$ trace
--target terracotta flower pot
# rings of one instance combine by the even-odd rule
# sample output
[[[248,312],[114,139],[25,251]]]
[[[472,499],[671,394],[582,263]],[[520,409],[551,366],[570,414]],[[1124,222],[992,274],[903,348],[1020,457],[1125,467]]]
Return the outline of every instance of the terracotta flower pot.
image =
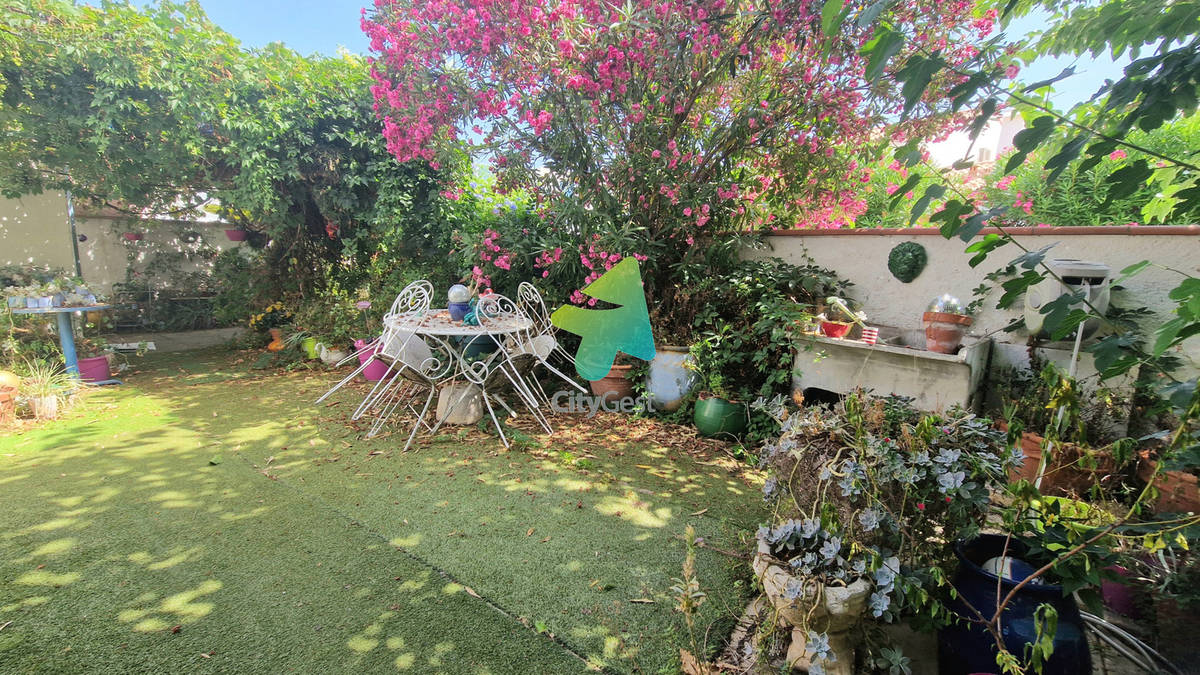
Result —
[[[235,242],[242,242],[247,240],[248,233],[244,230],[236,229],[228,229],[224,231],[229,240]]]
[[[122,234],[124,238],[129,241],[138,241],[142,240],[144,236],[142,233],[130,232],[126,232]]]
[[[17,388],[13,386],[0,385],[0,425],[10,424],[15,418],[15,403]]]
[[[1200,512],[1200,490],[1196,476],[1187,471],[1166,471],[1154,482],[1158,493],[1154,504],[1156,511],[1171,512]],[[1147,483],[1157,470],[1157,462],[1151,456],[1148,450],[1139,451],[1138,477]]]
[[[973,323],[973,319],[966,315],[937,312],[924,312],[923,319],[926,335],[926,349],[937,353],[948,354],[956,353],[969,326]]]
[[[618,401],[623,398],[633,398],[633,384],[629,376],[632,366],[628,365],[613,365],[608,374],[600,380],[589,381],[594,396],[600,397],[607,401]]]
[[[1056,444],[1051,460],[1044,470],[1040,491],[1043,495],[1067,497],[1086,495],[1090,489],[1104,478],[1113,474],[1116,468],[1114,459],[1107,453],[1094,454],[1095,466],[1086,466],[1080,460],[1085,450],[1074,444]],[[1023,463],[1009,471],[1009,480],[1014,482],[1023,479],[1034,483],[1042,457],[1044,440],[1042,436],[1029,432],[1024,432],[1019,442],[1024,459]],[[995,426],[1007,432],[1007,424],[999,420]]]

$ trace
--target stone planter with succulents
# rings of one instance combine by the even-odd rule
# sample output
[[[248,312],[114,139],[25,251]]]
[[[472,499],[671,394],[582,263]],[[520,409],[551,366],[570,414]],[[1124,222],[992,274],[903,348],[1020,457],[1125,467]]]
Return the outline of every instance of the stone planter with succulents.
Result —
[[[752,566],[775,612],[772,617],[788,627],[787,661],[793,670],[848,675],[855,672],[861,622],[869,617],[882,622],[894,622],[918,614],[934,622],[945,616],[943,589],[931,580],[949,577],[956,561],[951,542],[977,533],[988,515],[990,491],[1006,483],[1006,472],[1019,458],[1006,446],[1004,434],[961,410],[943,415],[924,415],[896,399],[875,399],[853,392],[833,409],[811,408],[785,411],[782,397],[759,406],[780,421],[784,431],[779,439],[766,445],[759,461],[769,469],[764,491],[776,517],[759,531]],[[783,649],[778,643],[765,648]]]
[[[71,276],[60,270],[34,266],[0,267],[0,284],[4,284],[0,292],[5,298],[5,304],[11,309],[46,309],[65,306],[85,306],[98,304],[98,297],[86,287],[81,279]]]

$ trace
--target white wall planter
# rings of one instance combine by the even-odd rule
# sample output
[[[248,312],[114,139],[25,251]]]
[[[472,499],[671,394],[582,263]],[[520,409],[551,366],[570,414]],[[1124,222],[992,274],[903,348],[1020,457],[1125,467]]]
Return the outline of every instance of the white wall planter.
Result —
[[[984,377],[991,341],[966,338],[957,354],[941,354],[917,348],[881,343],[872,345],[856,340],[813,337],[804,339],[797,352],[793,372],[793,393],[801,393],[811,387],[844,395],[859,387],[878,395],[894,394],[913,398],[913,405],[923,410],[936,411],[948,409],[956,405],[968,408],[977,408],[979,387]],[[897,331],[884,329],[882,333],[897,336]]]

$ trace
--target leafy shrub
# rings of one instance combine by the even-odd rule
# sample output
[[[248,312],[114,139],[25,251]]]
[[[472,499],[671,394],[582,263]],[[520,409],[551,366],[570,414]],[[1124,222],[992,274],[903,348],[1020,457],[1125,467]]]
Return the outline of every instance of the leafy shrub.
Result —
[[[1005,157],[998,161],[985,189],[990,204],[1011,207],[1003,219],[1010,224],[1040,226],[1083,226],[1145,224],[1164,217],[1173,202],[1159,195],[1159,186],[1153,183],[1145,185],[1128,195],[1109,201],[1110,188],[1106,184],[1112,174],[1140,159],[1145,159],[1154,165],[1158,158],[1135,150],[1116,150],[1088,171],[1079,171],[1077,164],[1071,164],[1054,183],[1046,182],[1049,172],[1042,166],[1060,149],[1054,146],[1042,146],[1009,175],[1004,172]],[[1128,142],[1169,156],[1189,156],[1200,143],[1200,115],[1192,115],[1163,126],[1151,132],[1133,130],[1128,135]],[[1200,221],[1200,209],[1175,217],[1177,223],[1188,224]]]

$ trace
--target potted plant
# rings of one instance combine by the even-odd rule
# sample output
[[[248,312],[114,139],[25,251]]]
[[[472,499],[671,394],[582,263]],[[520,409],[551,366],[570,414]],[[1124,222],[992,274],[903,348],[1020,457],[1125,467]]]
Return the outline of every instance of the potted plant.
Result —
[[[590,385],[593,395],[607,401],[613,401],[633,397],[633,383],[629,376],[633,366],[628,362],[631,357],[619,352],[610,370],[604,377],[599,380],[590,381]]]
[[[863,312],[852,309],[848,300],[835,296],[826,297],[826,304],[822,313],[816,317],[823,335],[833,338],[843,338],[848,334],[855,324],[865,327],[864,323],[866,316]]]
[[[124,232],[122,236],[128,241],[133,242],[141,241],[144,237],[144,233],[129,231],[131,232]]]
[[[39,419],[55,419],[59,415],[61,403],[66,400],[75,385],[74,379],[57,365],[45,361],[37,360],[28,364],[28,374],[21,379],[20,389],[22,398],[27,402],[33,415]]]
[[[0,426],[12,422],[15,418],[15,406],[17,397],[19,390],[20,378],[12,373],[4,372],[0,372]]]
[[[229,229],[223,230],[229,241],[236,242],[243,242],[247,240],[248,236],[248,232],[244,229],[239,227],[240,228]]]
[[[1078,496],[1108,487],[1119,480],[1118,466],[1131,459],[1133,442],[1116,434],[1102,418],[1117,415],[1112,398],[1097,393],[1088,397],[1087,405],[1083,402],[1077,382],[1052,363],[1035,360],[1032,367],[1039,368],[1036,378],[1018,370],[1003,371],[995,380],[995,393],[1003,402],[1003,420],[996,425],[1007,433],[1010,445],[1021,449],[1024,460],[1010,472],[1010,479],[1037,483],[1042,494],[1054,496]]]
[[[966,314],[960,301],[952,296],[945,294],[933,300],[923,315],[923,323],[926,335],[926,350],[951,355],[957,352],[967,329],[973,323],[973,319]]]
[[[729,339],[735,335],[728,324],[694,344],[690,350],[691,361],[685,365],[697,374],[699,395],[695,405],[693,420],[699,432],[706,437],[735,437],[745,432],[748,425],[748,411],[744,403],[738,401],[734,383],[730,381],[728,374],[731,361],[735,360],[736,339]]]
[[[315,360],[319,359],[318,338],[308,331],[297,327],[290,333],[285,341],[288,347],[297,347],[308,360]]]
[[[752,563],[766,596],[789,631],[788,663],[794,668],[822,667],[825,673],[853,674],[858,625],[867,615],[888,623],[913,615],[923,617],[929,629],[945,616],[943,603],[949,599],[938,580],[946,577],[955,560],[951,540],[976,535],[987,519],[992,489],[1003,486],[1006,469],[1015,461],[1000,432],[961,409],[942,415],[922,414],[897,398],[869,398],[856,391],[830,410],[821,406],[787,411],[780,400],[759,404],[781,423],[784,432],[764,447],[759,462],[769,471],[763,490],[774,511],[772,521],[757,531],[757,550]]]
[[[103,337],[95,336],[93,337],[81,337],[76,340],[76,348],[78,356],[77,366],[81,380],[89,383],[102,382],[112,379],[111,370],[111,351]]]

